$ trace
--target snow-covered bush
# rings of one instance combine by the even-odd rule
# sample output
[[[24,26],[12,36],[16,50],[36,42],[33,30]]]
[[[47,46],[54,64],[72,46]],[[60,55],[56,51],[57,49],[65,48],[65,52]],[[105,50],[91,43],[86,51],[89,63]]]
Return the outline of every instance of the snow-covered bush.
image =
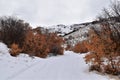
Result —
[[[101,24],[101,30],[99,31],[94,28],[91,29],[89,33],[90,35],[88,42],[87,41],[86,46],[90,52],[90,54],[87,54],[85,58],[87,63],[90,63],[91,69],[92,70],[96,70],[101,72],[106,73],[117,75],[119,75],[120,73],[120,33],[117,29],[117,27],[118,27],[120,26],[111,25],[107,23],[103,23],[105,24]]]
[[[107,8],[105,8],[104,7],[103,12],[102,14],[98,16],[98,19],[101,23],[101,28],[98,32],[98,30],[94,28],[89,32],[90,36],[90,37],[86,46],[87,46],[87,47],[90,52],[90,54],[86,55],[86,57],[85,58],[87,63],[90,63],[91,69],[92,70],[96,70],[101,72],[106,73],[117,75],[119,75],[120,73],[120,1],[116,0],[115,1],[111,1],[111,5]]]

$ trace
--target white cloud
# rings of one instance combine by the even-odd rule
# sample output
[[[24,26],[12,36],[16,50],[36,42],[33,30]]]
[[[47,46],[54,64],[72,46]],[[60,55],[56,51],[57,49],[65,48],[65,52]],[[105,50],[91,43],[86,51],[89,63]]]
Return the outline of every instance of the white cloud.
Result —
[[[82,22],[89,21],[95,18],[98,13],[99,13],[101,9],[109,4],[109,0],[0,0],[0,16],[7,15],[14,15],[19,17],[32,24],[33,25],[47,25],[62,24],[60,23],[67,24],[80,23]]]

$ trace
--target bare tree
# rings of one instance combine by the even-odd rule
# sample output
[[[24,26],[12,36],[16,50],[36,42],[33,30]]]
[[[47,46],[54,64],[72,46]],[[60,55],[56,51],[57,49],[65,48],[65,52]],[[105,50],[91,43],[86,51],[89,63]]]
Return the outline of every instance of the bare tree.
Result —
[[[105,8],[101,11],[103,12],[96,18],[99,20],[105,21],[109,19],[110,20],[114,20],[118,22],[120,22],[120,1],[116,0],[115,1],[111,1],[111,6],[110,4],[109,8]]]
[[[11,16],[7,17],[0,17],[0,40],[6,44],[7,44],[9,48],[11,44],[14,43],[18,44],[18,45],[22,46],[22,43],[24,40],[26,32],[29,27],[29,24],[24,22],[23,20],[18,19],[14,17],[9,17]]]

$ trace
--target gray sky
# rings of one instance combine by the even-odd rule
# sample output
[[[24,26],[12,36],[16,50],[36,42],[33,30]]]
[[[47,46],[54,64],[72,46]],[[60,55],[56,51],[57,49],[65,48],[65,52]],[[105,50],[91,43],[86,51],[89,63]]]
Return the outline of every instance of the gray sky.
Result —
[[[0,0],[0,16],[4,16],[9,15],[16,16],[35,26],[40,25],[44,26],[45,25],[65,24],[71,24],[84,22],[94,20],[96,16],[99,12],[100,13],[102,8],[108,6],[109,4],[109,0]]]

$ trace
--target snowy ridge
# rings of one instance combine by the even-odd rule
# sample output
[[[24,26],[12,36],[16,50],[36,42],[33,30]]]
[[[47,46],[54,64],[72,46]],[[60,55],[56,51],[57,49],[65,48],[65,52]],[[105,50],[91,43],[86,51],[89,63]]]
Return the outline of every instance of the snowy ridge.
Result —
[[[79,29],[80,28],[85,26],[81,24],[80,24],[66,25],[61,24],[57,25],[50,26],[47,28],[50,32],[54,32],[59,33],[57,34],[63,36],[69,33]]]
[[[69,33],[69,32],[73,31],[71,27],[69,26],[64,25],[60,24],[61,25],[57,25],[51,26],[48,28],[50,32],[56,32],[57,34],[62,36]]]

